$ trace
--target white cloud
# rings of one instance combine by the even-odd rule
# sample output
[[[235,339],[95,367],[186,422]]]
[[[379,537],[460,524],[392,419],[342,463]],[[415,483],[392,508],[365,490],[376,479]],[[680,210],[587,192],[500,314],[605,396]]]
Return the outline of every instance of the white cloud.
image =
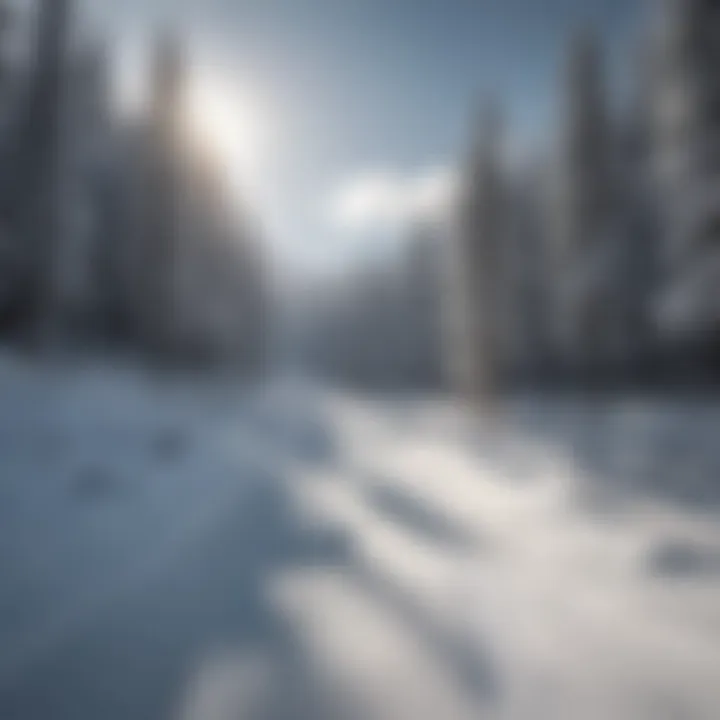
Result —
[[[331,195],[326,207],[326,217],[334,229],[356,233],[379,232],[394,232],[402,229],[415,220],[433,220],[441,218],[448,210],[455,192],[456,176],[452,169],[445,167],[434,167],[414,174],[397,172],[392,170],[373,170],[360,173],[341,183]]]

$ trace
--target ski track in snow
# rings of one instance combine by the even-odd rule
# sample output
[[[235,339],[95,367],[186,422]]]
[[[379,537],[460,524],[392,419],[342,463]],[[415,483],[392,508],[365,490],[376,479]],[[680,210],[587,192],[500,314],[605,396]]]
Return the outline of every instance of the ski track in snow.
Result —
[[[631,400],[585,406],[571,401],[514,401],[490,424],[440,401],[359,398],[287,378],[249,389],[224,381],[157,378],[129,367],[50,368],[6,355],[0,359],[0,718],[56,720],[294,718],[573,720],[714,720],[720,703],[720,455],[716,437],[720,407]]]

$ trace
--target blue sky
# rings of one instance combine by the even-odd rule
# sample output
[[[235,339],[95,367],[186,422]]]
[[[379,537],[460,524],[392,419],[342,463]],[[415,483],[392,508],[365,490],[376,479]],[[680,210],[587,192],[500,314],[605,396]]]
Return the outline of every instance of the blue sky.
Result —
[[[225,73],[251,86],[262,99],[262,123],[271,129],[264,150],[263,190],[259,210],[274,248],[291,265],[319,267],[353,259],[373,244],[369,229],[341,228],[329,218],[326,209],[334,196],[356,178],[376,174],[406,180],[453,164],[461,154],[470,132],[473,106],[486,93],[501,101],[509,123],[510,143],[517,154],[548,143],[557,106],[559,73],[568,35],[575,26],[592,22],[604,39],[613,81],[621,84],[632,73],[629,54],[636,31],[640,0],[336,0],[144,0],[96,0],[90,9],[94,20],[117,45],[120,57],[132,45],[147,40],[158,23],[168,21],[184,29],[190,46],[222,59]]]

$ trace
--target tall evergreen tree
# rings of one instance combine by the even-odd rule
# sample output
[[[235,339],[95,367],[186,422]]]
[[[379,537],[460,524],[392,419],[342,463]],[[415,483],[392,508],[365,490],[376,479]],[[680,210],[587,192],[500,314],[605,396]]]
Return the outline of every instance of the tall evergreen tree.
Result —
[[[454,297],[451,301],[449,351],[453,384],[462,396],[481,402],[489,400],[497,389],[500,378],[500,293],[501,251],[505,227],[503,180],[500,147],[501,124],[499,115],[495,108],[488,106],[483,112],[477,143],[473,150],[460,193],[457,222],[457,237],[453,271]]]
[[[524,166],[508,192],[508,203],[513,209],[508,214],[508,230],[507,251],[504,255],[503,281],[507,288],[504,299],[506,332],[505,347],[511,375],[519,381],[524,382],[541,379],[548,372],[549,338],[548,298],[549,264],[542,192],[544,185],[544,168],[537,159]]]
[[[38,15],[35,58],[26,103],[16,130],[15,151],[10,161],[13,181],[3,194],[3,212],[14,232],[23,241],[24,274],[27,302],[35,335],[46,336],[55,326],[56,295],[56,263],[60,233],[59,173],[61,143],[62,104],[65,87],[65,69],[72,0],[42,0]]]
[[[615,159],[620,218],[620,265],[616,274],[618,287],[616,295],[620,311],[623,368],[628,378],[647,379],[652,377],[656,368],[657,339],[652,316],[652,308],[658,285],[659,233],[657,211],[657,200],[652,180],[652,51],[645,41],[639,48],[636,65],[637,71],[633,91],[619,130],[618,151]]]
[[[159,39],[156,46],[152,79],[152,93],[149,122],[143,214],[141,300],[139,321],[146,344],[157,353],[166,354],[171,352],[174,317],[174,286],[175,260],[178,239],[179,145],[179,120],[182,115],[182,107],[185,76],[180,42],[170,33],[165,33]]]
[[[556,306],[561,352],[567,359],[570,369],[584,374],[604,362],[614,321],[609,300],[612,294],[611,282],[613,254],[611,184],[610,169],[611,141],[607,113],[600,51],[593,33],[586,29],[577,34],[572,43],[568,59],[564,126],[561,133],[559,210],[556,232],[557,240],[555,272],[559,291]]]
[[[664,0],[655,42],[655,93],[654,112],[656,165],[665,233],[662,255],[663,291],[659,305],[660,326],[666,338],[675,344],[716,353],[720,342],[720,305],[717,288],[720,283],[720,84],[720,4],[710,0]]]

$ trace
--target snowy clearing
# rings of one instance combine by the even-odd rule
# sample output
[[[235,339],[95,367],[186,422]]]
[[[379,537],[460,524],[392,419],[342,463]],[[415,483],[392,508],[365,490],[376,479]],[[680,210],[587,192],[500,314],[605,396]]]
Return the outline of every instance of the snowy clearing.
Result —
[[[92,366],[51,370],[5,355],[0,360],[0,718],[11,720],[306,718],[568,720],[714,719],[720,706],[720,489],[719,408],[711,404],[691,406],[628,399],[590,408],[567,401],[515,401],[492,427],[443,402],[358,398],[286,378],[252,389],[221,381],[156,378],[131,368]]]

